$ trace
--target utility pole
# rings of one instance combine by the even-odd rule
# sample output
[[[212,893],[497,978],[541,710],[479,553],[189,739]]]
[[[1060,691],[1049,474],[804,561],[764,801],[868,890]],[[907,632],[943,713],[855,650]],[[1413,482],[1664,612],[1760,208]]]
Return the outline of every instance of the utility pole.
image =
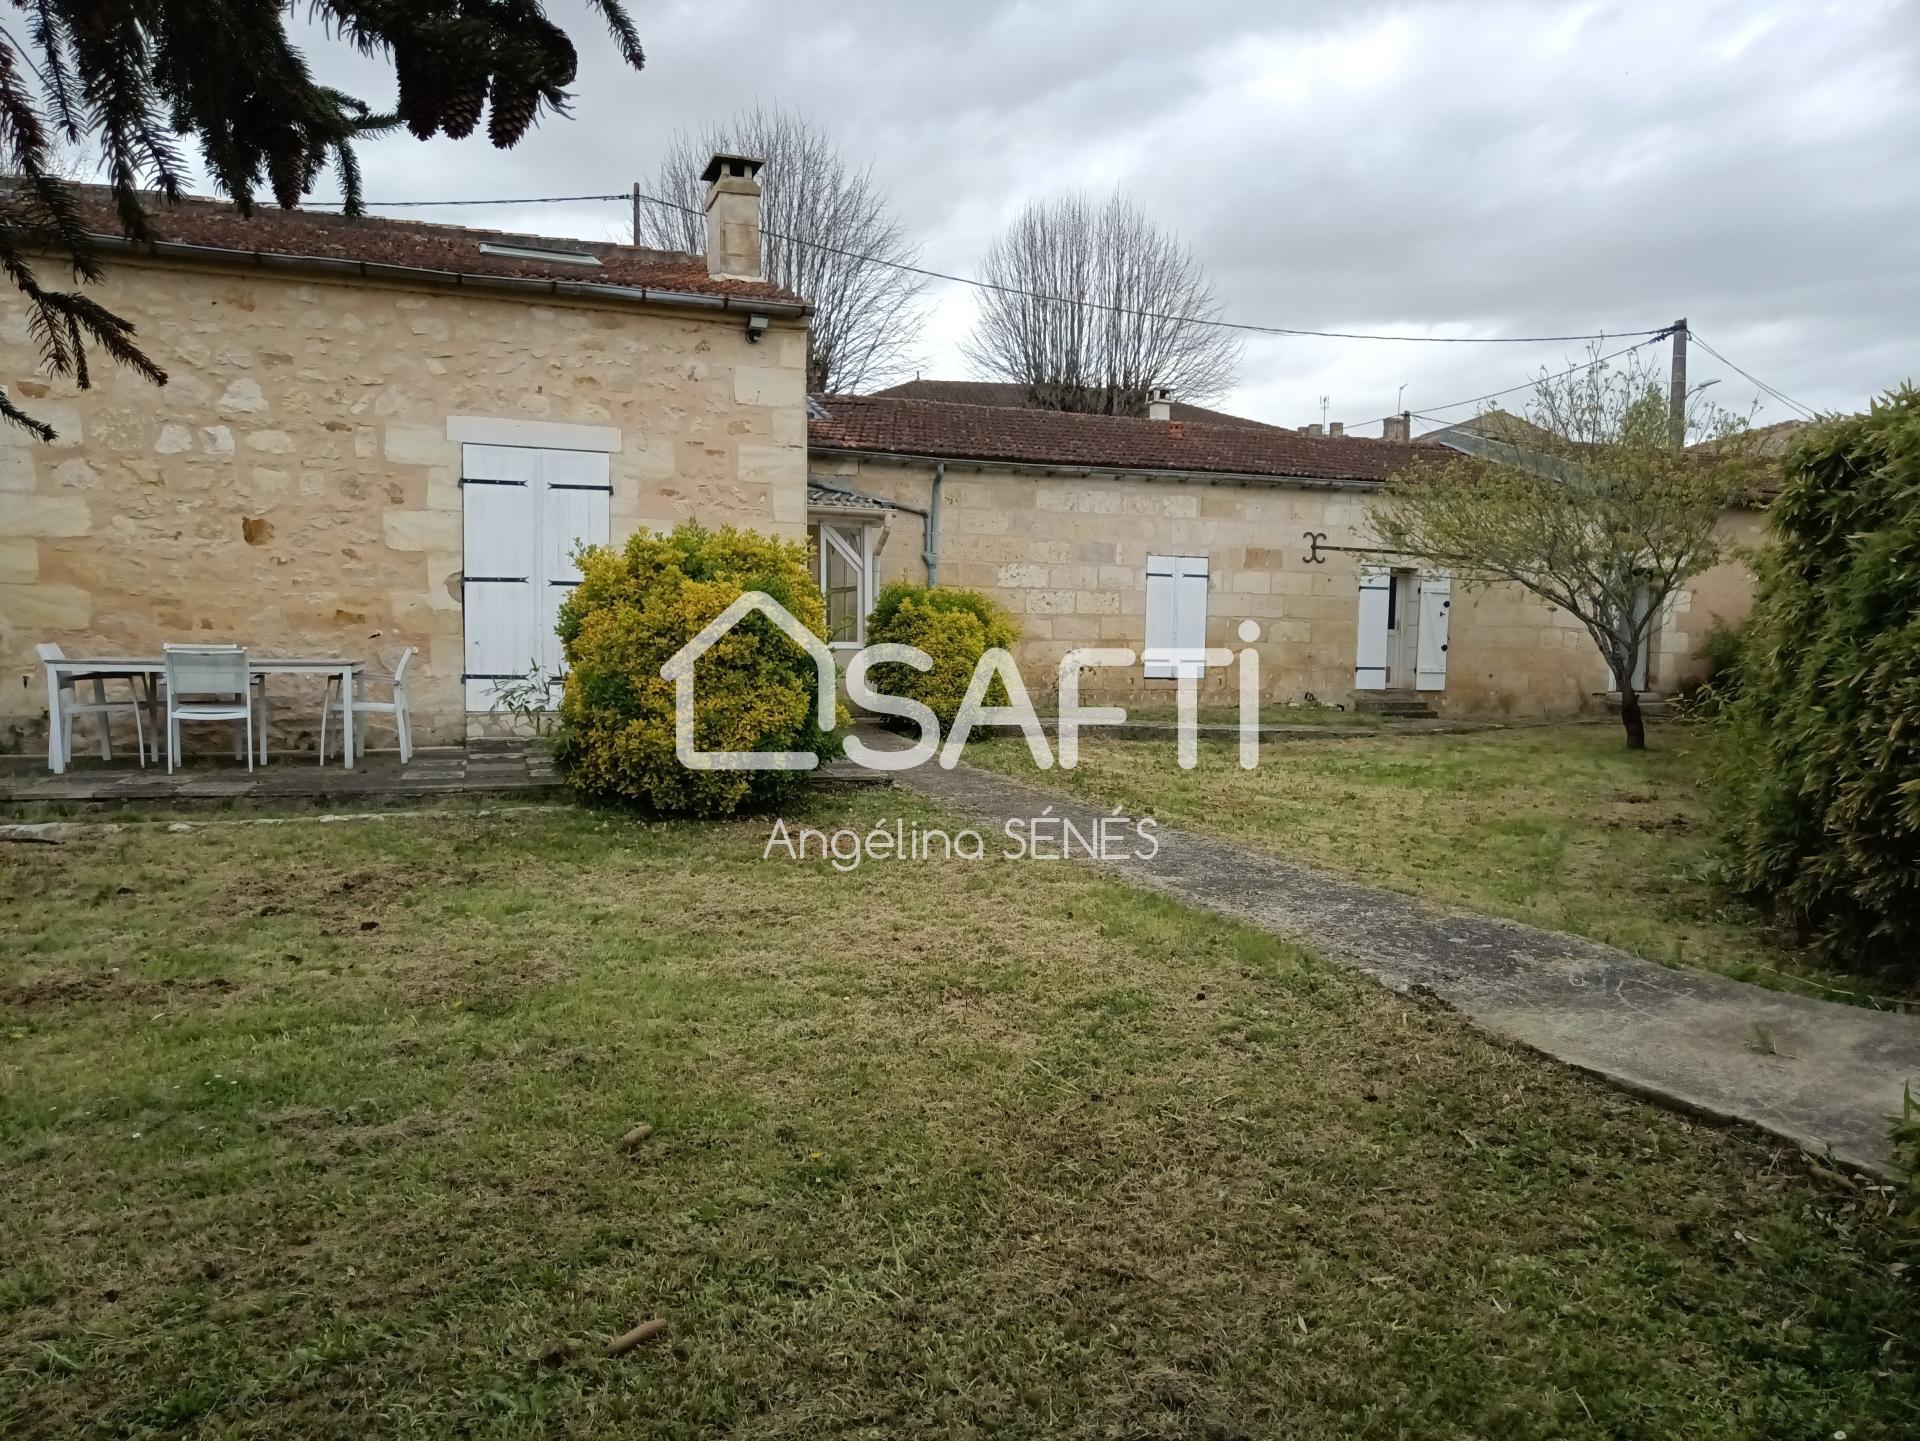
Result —
[[[1671,442],[1676,449],[1684,448],[1686,436],[1687,396],[1687,358],[1688,320],[1683,316],[1674,323],[1672,330],[1672,354],[1669,391]]]
[[[637,249],[641,243],[641,193],[639,183],[635,182],[632,186],[631,195],[631,217],[632,237],[631,244]]]

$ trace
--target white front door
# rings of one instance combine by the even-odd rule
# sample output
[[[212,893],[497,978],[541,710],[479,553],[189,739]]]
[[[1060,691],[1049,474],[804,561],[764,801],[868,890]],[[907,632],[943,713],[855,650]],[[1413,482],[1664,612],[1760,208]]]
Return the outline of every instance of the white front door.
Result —
[[[579,578],[572,556],[580,544],[605,545],[610,537],[610,459],[604,452],[467,444],[462,447],[466,704],[470,712],[496,709],[504,686],[524,686],[537,672],[556,684],[564,666],[555,627],[559,606]]]

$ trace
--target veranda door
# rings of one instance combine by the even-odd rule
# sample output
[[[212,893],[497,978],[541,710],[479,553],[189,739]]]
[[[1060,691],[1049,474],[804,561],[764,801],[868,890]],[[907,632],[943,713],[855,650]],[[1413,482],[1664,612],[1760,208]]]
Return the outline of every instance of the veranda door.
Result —
[[[579,578],[572,559],[580,544],[606,545],[610,537],[610,459],[602,452],[468,444],[462,447],[466,704],[470,712],[497,709],[504,686],[525,684],[536,671],[557,687],[563,667],[556,627],[558,606]]]

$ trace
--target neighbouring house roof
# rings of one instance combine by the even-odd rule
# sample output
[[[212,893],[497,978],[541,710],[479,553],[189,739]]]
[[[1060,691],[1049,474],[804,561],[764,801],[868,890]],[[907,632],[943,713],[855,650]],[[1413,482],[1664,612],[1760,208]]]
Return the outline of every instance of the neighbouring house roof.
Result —
[[[1415,463],[1444,457],[1441,447],[1363,437],[1313,437],[1274,427],[1218,425],[939,402],[880,396],[820,396],[809,421],[809,445],[817,450],[1020,464],[1044,468],[1087,468],[1376,482]]]
[[[1564,473],[1566,443],[1538,425],[1504,411],[1491,410],[1471,419],[1425,433],[1420,440],[1483,459],[1516,464],[1553,474]],[[1764,462],[1777,462],[1793,438],[1808,422],[1789,419],[1747,432],[1752,456]],[[1752,499],[1764,504],[1779,494],[1778,465],[1769,465],[1754,485]],[[1721,442],[1710,440],[1693,443],[1686,449],[1706,460]]]
[[[1025,384],[1013,382],[969,381],[917,379],[874,392],[876,396],[1023,409],[1041,409],[1032,400]],[[1270,429],[1281,428],[1204,407],[1176,401],[1171,404],[1171,418],[1182,421]]]
[[[1515,445],[1525,445],[1528,441],[1551,437],[1550,432],[1528,420],[1504,410],[1492,409],[1464,420],[1425,432],[1421,438],[1428,441],[1446,443],[1463,436],[1479,436],[1503,441]]]
[[[1781,457],[1791,442],[1810,422],[1797,419],[1791,419],[1752,429],[1748,434],[1755,455],[1772,458]],[[1695,450],[1712,449],[1718,442],[1709,440],[1696,443],[1689,448]]]
[[[380,217],[351,218],[333,213],[260,207],[249,217],[224,202],[195,197],[170,206],[158,195],[143,196],[159,254],[192,256],[195,252],[307,262],[374,275],[394,271],[456,279],[550,282],[582,291],[647,292],[663,300],[677,294],[732,300],[763,300],[786,306],[803,304],[799,297],[769,282],[713,279],[702,256],[587,240],[543,236]],[[90,230],[108,244],[125,245],[109,188],[83,184],[75,187]],[[563,257],[590,255],[592,264]]]

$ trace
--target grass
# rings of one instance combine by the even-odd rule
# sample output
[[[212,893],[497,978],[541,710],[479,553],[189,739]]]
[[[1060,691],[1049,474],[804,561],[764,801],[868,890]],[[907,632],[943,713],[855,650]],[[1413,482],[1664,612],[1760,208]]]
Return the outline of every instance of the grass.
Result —
[[[1425,898],[1597,939],[1664,964],[1690,966],[1831,998],[1861,1000],[1899,986],[1880,977],[1845,977],[1822,965],[1715,882],[1713,817],[1701,784],[1699,737],[1685,726],[1656,727],[1648,751],[1628,752],[1615,725],[1567,725],[1467,734],[1264,743],[1258,770],[1241,771],[1232,739],[1201,739],[1196,769],[1180,771],[1172,745],[1085,735],[1077,769],[1036,774],[1022,742],[1004,739],[968,745],[968,760],[1051,786],[1061,786],[1281,856]]]
[[[1264,936],[1064,865],[761,860],[768,824],[662,825],[567,810],[270,826],[131,827],[53,846],[0,846],[0,1432],[76,1436],[476,1436],[1589,1437],[1910,1436],[1920,1419],[1913,1288],[1893,1275],[1880,1199],[1814,1179],[1792,1156],[1624,1098]],[[911,801],[875,794],[815,802],[815,825],[930,819]],[[669,1323],[661,1340],[609,1360],[605,1340],[652,1316]],[[655,1132],[630,1153],[618,1138],[644,1120]]]
[[[1391,725],[1390,719],[1377,713],[1357,711],[1322,705],[1285,705],[1269,702],[1262,707],[1261,721],[1269,727],[1332,727],[1377,730]],[[1170,701],[1127,702],[1123,704],[1129,721],[1171,725],[1177,721],[1177,706]],[[1237,703],[1198,702],[1196,706],[1196,719],[1198,724],[1237,726],[1240,718]],[[1043,699],[1040,706],[1043,718],[1051,719],[1057,708]],[[1106,705],[1106,700],[1086,703]]]

